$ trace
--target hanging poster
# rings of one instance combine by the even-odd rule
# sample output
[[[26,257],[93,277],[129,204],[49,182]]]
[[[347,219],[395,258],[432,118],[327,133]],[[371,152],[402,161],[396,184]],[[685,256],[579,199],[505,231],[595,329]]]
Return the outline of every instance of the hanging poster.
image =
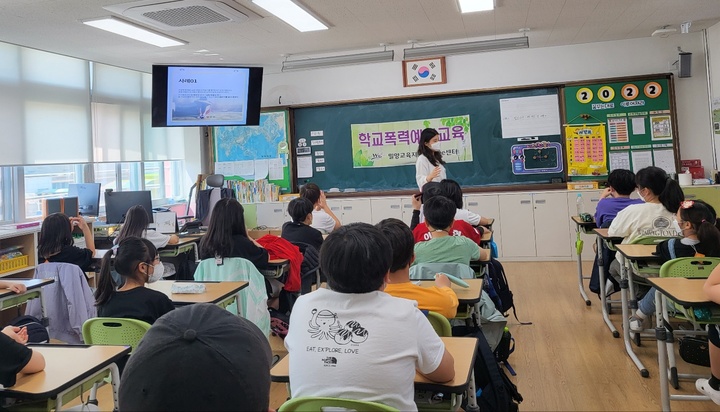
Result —
[[[566,146],[568,162],[568,172],[569,176],[599,176],[608,174],[606,156],[606,132],[604,123],[597,125],[565,125]]]
[[[669,115],[663,115],[659,116],[651,116],[650,119],[652,134],[652,140],[663,140],[672,139],[672,135],[671,120]]]
[[[417,148],[422,130],[426,128],[435,128],[439,134],[439,140],[443,160],[448,163],[471,162],[473,158],[471,143],[470,125],[469,114],[461,116],[380,123],[351,124],[352,152],[353,168],[382,167],[387,167],[407,165],[414,165],[417,159]]]

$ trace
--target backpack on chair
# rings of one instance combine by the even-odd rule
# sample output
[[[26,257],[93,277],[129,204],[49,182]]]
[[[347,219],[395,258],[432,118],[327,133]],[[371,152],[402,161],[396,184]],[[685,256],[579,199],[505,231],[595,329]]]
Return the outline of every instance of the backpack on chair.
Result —
[[[519,321],[514,304],[513,294],[509,287],[503,266],[497,259],[491,259],[488,265],[488,269],[489,283],[491,283],[497,297],[497,301],[493,299],[497,309],[506,317],[510,309],[512,309],[514,316],[519,323],[525,325],[533,324],[530,322],[523,322]]]

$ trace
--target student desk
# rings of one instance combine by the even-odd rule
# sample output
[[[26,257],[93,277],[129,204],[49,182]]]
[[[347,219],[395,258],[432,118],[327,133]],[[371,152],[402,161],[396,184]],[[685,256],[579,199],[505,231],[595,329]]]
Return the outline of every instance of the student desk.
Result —
[[[42,291],[42,287],[54,282],[54,278],[42,279],[25,279],[9,278],[5,280],[22,283],[26,286],[26,292],[21,294],[17,294],[7,289],[0,290],[0,311],[19,306],[32,299],[39,298],[41,303],[41,309],[43,317],[43,324],[47,318],[47,316],[43,302]]]
[[[617,244],[616,249],[626,258],[621,272],[621,292],[622,308],[623,330],[623,336],[625,347],[627,353],[640,371],[642,377],[649,377],[649,373],[632,349],[630,332],[628,320],[630,316],[630,299],[635,300],[634,296],[629,295],[634,292],[634,288],[628,286],[631,282],[632,270],[631,266],[632,262],[657,260],[658,256],[653,254],[656,249],[656,245],[632,244]]]
[[[716,305],[708,300],[703,288],[706,279],[670,278],[651,278],[647,280],[657,289],[655,296],[656,306],[656,326],[659,370],[660,380],[661,404],[663,411],[670,411],[670,400],[709,400],[709,397],[702,395],[673,395],[669,394],[668,361],[668,349],[667,344],[672,342],[673,338],[666,327],[665,309],[666,297],[684,306],[695,307],[706,305]]]
[[[260,271],[266,278],[276,279],[280,278],[284,275],[289,271],[289,259],[270,259],[268,263],[268,268]]]
[[[195,294],[187,294],[171,293],[172,284],[176,281],[168,280],[161,280],[145,285],[150,289],[164,293],[172,302],[176,306],[183,306],[198,303],[209,303],[216,304],[224,308],[236,301],[238,292],[248,286],[249,282],[245,281],[202,282],[197,282],[205,285],[206,289],[205,293]]]
[[[60,410],[65,403],[79,396],[84,392],[91,389],[94,384],[101,382],[110,375],[112,384],[114,404],[114,410],[118,410],[118,403],[119,373],[115,362],[130,352],[131,348],[126,346],[51,345],[30,345],[32,349],[38,351],[44,356],[46,363],[45,370],[34,374],[19,374],[15,385],[10,388],[0,389],[0,398],[7,397],[35,401],[47,400],[45,410]]]
[[[441,337],[447,350],[454,357],[455,377],[451,382],[441,383],[433,382],[416,372],[415,381],[415,389],[421,391],[449,392],[455,394],[463,394],[467,389],[468,397],[468,405],[466,410],[478,410],[477,403],[475,396],[476,392],[473,368],[477,351],[477,338],[467,337]],[[289,354],[279,361],[271,370],[271,380],[274,382],[280,382],[289,383]]]
[[[583,280],[587,280],[591,278],[583,276],[581,249],[576,242],[577,265],[578,271],[578,276],[579,290],[582,298],[584,299],[586,306],[590,306],[591,302],[584,288]],[[571,216],[571,220],[575,225],[578,242],[580,239],[580,233],[591,234],[593,233],[593,229],[597,228],[597,227],[594,221],[588,222],[583,221],[579,216]]]
[[[458,319],[462,320],[466,316],[465,312],[460,311],[460,306],[465,305],[472,307],[472,311],[468,310],[467,313],[471,318],[475,325],[480,326],[480,321],[481,317],[480,306],[481,297],[484,279],[480,278],[474,279],[462,279],[471,287],[467,288],[464,288],[453,283],[451,283],[451,288],[457,295],[459,304],[458,311]],[[430,287],[435,286],[435,280],[421,280],[417,281],[421,287]]]
[[[181,235],[177,244],[167,245],[158,251],[161,258],[164,257],[175,257],[193,250],[195,261],[199,261],[199,256],[198,243],[204,234],[202,231],[201,233],[197,233]]]
[[[591,231],[597,235],[596,243],[598,252],[597,257],[599,279],[599,283],[603,320],[611,331],[614,338],[619,338],[619,333],[609,317],[609,304],[607,299],[606,282],[607,277],[606,275],[605,268],[609,266],[611,262],[604,262],[602,250],[603,246],[604,245],[613,250],[615,249],[615,245],[621,242],[622,238],[608,236],[608,228],[596,228]]]

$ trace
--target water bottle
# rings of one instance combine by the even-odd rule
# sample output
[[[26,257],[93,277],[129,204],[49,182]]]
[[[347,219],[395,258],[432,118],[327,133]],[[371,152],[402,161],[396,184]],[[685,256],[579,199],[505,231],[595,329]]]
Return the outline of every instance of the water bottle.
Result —
[[[584,210],[583,204],[582,193],[578,193],[577,195],[576,204],[576,215],[579,216],[583,214]]]

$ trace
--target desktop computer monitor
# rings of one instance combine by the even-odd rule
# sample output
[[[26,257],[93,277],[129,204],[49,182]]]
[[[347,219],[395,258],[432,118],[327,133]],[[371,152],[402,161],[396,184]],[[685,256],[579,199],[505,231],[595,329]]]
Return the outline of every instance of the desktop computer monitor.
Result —
[[[152,206],[151,195],[151,191],[124,191],[120,192],[110,191],[105,191],[105,199],[106,223],[113,224],[123,223],[128,209],[136,205],[140,205],[148,212],[149,222],[153,222]]]
[[[80,184],[69,184],[68,189],[68,195],[71,196],[78,197],[78,210],[80,215],[85,216],[99,216],[99,210],[100,194],[101,184],[99,183],[84,183]]]

